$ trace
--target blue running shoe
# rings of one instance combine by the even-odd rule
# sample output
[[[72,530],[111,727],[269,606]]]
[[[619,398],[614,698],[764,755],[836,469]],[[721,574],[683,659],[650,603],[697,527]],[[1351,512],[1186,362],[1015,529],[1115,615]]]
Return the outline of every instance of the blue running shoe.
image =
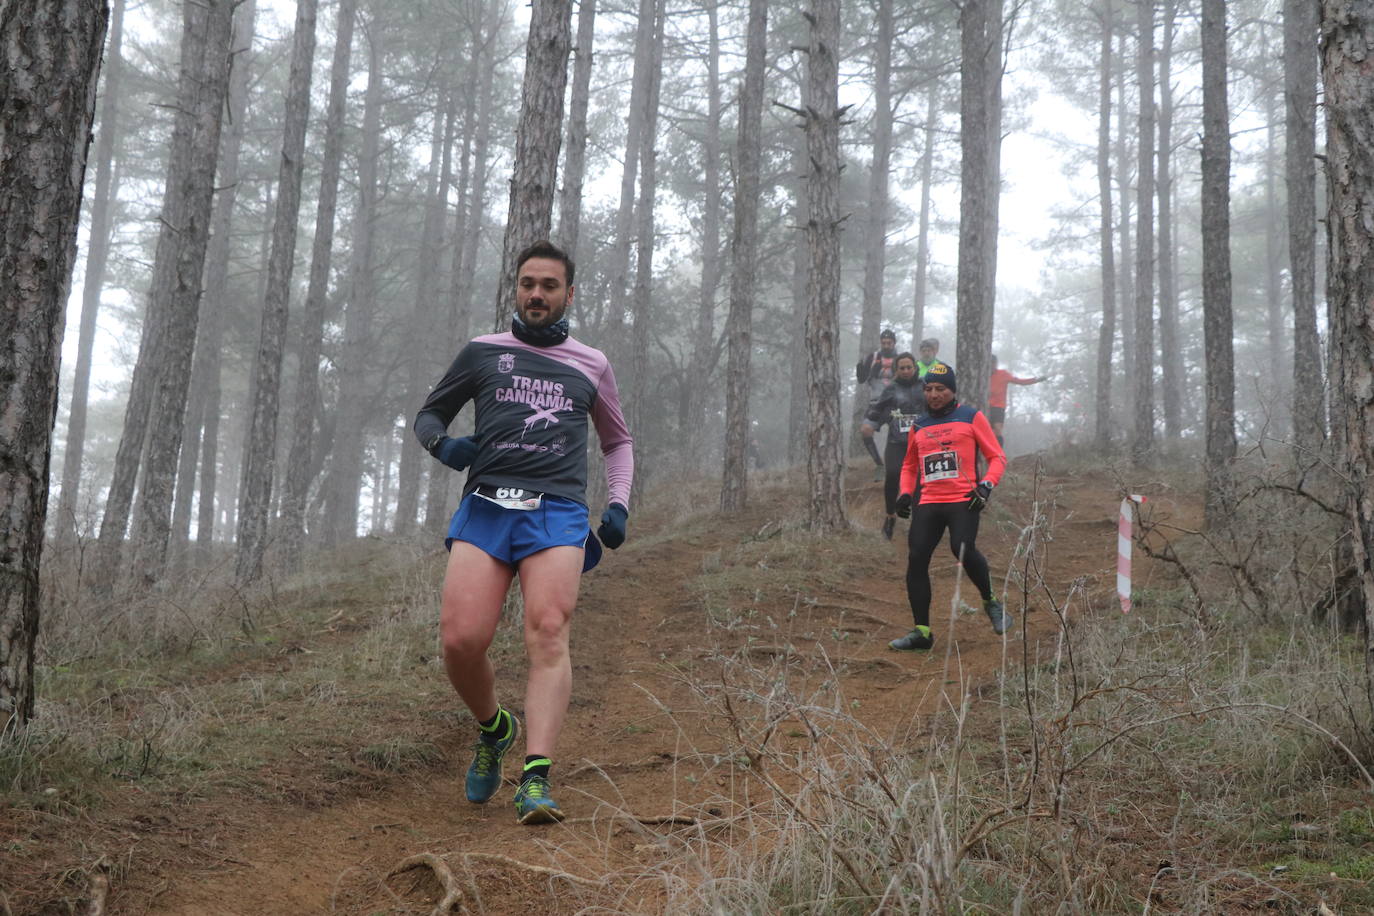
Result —
[[[550,784],[544,776],[530,776],[523,781],[517,790],[514,800],[517,811],[517,819],[520,824],[530,825],[559,822],[566,816],[550,796]]]
[[[467,772],[465,786],[467,800],[477,804],[486,803],[495,795],[501,785],[502,773],[502,760],[507,750],[515,743],[520,728],[518,719],[514,714],[502,710],[509,719],[509,729],[503,739],[492,738],[485,734],[481,735],[474,747],[474,758]]]

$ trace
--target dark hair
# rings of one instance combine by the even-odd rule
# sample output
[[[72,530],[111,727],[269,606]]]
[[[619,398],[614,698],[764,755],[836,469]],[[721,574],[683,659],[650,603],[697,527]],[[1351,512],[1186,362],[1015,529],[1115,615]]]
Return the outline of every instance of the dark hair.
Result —
[[[909,351],[904,351],[896,356],[893,363],[894,369],[898,363],[904,359],[910,360],[913,364],[914,367],[918,362],[915,356]]]
[[[524,263],[533,258],[541,258],[561,261],[565,265],[566,281],[568,286],[573,286],[575,267],[572,258],[564,251],[547,240],[538,240],[519,253],[516,265],[517,275]]]
[[[880,334],[880,339],[891,339],[895,341],[896,337],[895,332],[890,328],[884,328]]]

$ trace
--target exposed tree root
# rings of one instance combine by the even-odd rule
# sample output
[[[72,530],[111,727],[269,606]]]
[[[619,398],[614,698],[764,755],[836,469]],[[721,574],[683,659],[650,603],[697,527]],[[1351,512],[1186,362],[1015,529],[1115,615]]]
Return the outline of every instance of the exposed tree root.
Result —
[[[723,824],[727,819],[722,817],[700,818],[688,815],[668,815],[648,816],[636,815],[625,812],[618,812],[608,819],[613,820],[620,819],[629,820],[642,825],[653,826],[671,825],[682,826],[714,827]],[[603,819],[593,816],[566,819],[563,823],[567,824],[582,823],[593,823]]]
[[[606,772],[620,770],[632,770],[662,766],[680,759],[679,755],[667,752],[660,752],[651,756],[633,762],[598,764],[588,761],[576,767],[560,778],[566,781],[588,772]]]
[[[434,909],[431,916],[448,916],[456,906],[462,907],[463,893],[447,864],[440,858],[430,853],[420,853],[406,858],[388,873],[389,878],[419,867],[428,867],[444,889],[444,895]]]
[[[113,866],[107,857],[102,856],[94,864],[89,878],[90,902],[85,916],[104,916],[106,900],[110,886],[110,872]]]
[[[498,863],[554,878],[564,879],[577,884],[590,887],[601,887],[604,881],[590,879],[547,867],[525,862],[496,853],[473,852],[464,854],[464,860],[474,859]]]

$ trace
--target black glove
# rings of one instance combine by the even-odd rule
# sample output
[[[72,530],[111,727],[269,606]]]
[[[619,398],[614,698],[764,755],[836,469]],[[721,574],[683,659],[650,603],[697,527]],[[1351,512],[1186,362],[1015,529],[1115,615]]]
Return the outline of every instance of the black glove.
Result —
[[[622,504],[612,502],[603,514],[597,533],[597,537],[607,548],[616,549],[623,544],[626,538],[626,527],[628,516],[628,511]]]
[[[984,508],[992,492],[993,486],[989,481],[981,481],[976,487],[972,489],[966,494],[969,498],[968,509],[975,512],[980,511]]]
[[[898,497],[895,504],[895,514],[904,519],[909,518],[912,512],[913,494],[902,493]]]
[[[431,454],[445,465],[457,471],[462,471],[474,461],[478,452],[478,444],[476,438],[472,436],[458,438],[444,437],[431,449]]]

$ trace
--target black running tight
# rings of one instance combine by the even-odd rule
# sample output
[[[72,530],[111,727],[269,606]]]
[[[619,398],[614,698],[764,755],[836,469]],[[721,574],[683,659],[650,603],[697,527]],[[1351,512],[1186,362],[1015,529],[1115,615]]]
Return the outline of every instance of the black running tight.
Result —
[[[907,575],[907,590],[915,624],[919,626],[929,626],[929,610],[931,598],[930,561],[946,529],[950,532],[950,548],[956,557],[962,557],[962,563],[970,581],[985,601],[993,597],[987,559],[974,547],[981,513],[968,510],[966,502],[923,504],[914,507],[908,539],[909,551]]]
[[[895,511],[895,503],[898,496],[901,472],[906,452],[905,443],[899,441],[895,446],[890,441],[884,452],[884,464],[885,470],[884,489],[885,509],[886,515],[893,515]]]

